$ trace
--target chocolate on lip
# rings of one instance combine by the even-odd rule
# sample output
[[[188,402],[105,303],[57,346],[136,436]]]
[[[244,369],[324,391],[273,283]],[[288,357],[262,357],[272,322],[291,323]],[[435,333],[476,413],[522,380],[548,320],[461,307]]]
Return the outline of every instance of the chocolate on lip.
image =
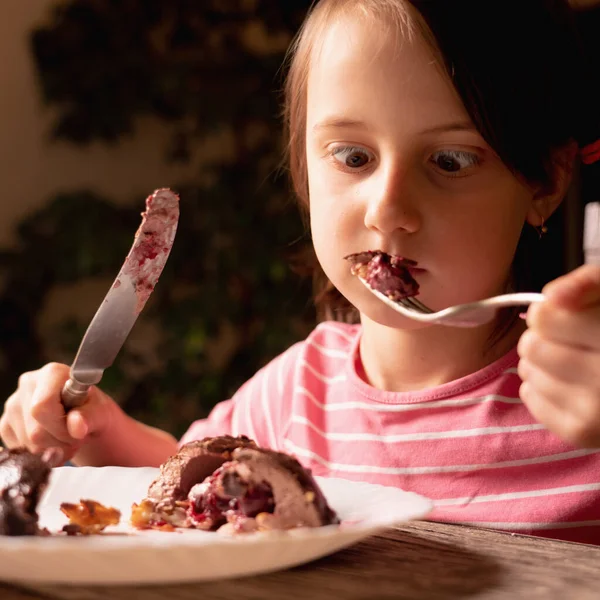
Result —
[[[419,292],[419,284],[410,273],[410,269],[417,266],[417,262],[410,259],[388,254],[379,250],[372,250],[353,254],[343,257],[351,263],[351,272],[363,280],[373,289],[396,301],[406,297],[416,296]]]

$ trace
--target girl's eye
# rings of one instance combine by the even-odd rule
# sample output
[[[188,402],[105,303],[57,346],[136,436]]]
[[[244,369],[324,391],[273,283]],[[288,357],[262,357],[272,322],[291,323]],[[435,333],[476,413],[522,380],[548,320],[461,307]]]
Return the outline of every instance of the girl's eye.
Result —
[[[450,150],[451,151],[440,151],[433,154],[430,160],[438,169],[451,176],[459,176],[463,174],[460,172],[480,164],[479,157],[475,154],[470,152]]]
[[[357,170],[367,165],[373,158],[372,154],[363,148],[357,147],[336,147],[331,152],[331,156],[345,168],[351,170]]]

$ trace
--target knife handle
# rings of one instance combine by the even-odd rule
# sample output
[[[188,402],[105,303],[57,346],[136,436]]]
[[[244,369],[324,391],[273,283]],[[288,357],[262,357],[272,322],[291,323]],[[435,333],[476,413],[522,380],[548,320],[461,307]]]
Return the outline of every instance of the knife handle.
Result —
[[[92,386],[85,384],[83,384],[71,378],[66,381],[66,382],[61,392],[61,399],[66,411],[80,406],[86,402],[88,390]]]

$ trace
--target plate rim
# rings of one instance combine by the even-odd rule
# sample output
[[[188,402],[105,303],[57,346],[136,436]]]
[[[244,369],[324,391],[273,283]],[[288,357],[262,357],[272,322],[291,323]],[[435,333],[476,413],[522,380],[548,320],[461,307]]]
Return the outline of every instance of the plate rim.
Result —
[[[326,480],[325,487],[331,483],[345,486],[376,490],[410,498],[415,507],[409,515],[370,521],[366,519],[360,521],[326,525],[318,527],[305,527],[284,531],[256,532],[246,535],[229,535],[182,528],[172,532],[162,532],[151,530],[137,530],[129,525],[129,515],[123,515],[119,527],[130,530],[89,536],[72,536],[60,535],[54,530],[47,536],[0,536],[0,552],[18,552],[35,546],[38,552],[50,552],[63,549],[74,542],[88,550],[103,552],[123,548],[130,550],[150,547],[158,548],[216,546],[220,547],[235,544],[257,545],[277,543],[283,538],[294,541],[291,543],[302,543],[308,538],[328,537],[334,531],[351,535],[366,535],[412,521],[422,519],[434,509],[433,500],[415,492],[377,483],[352,480],[343,478],[313,475],[320,486]],[[82,469],[88,471],[105,470],[146,470],[158,473],[159,469],[154,467],[128,467],[114,466],[92,467],[87,466],[79,467],[61,466],[52,470]],[[208,535],[212,541],[199,543],[198,534],[205,540]],[[48,489],[37,506],[42,508]],[[164,544],[162,535],[178,536],[166,538],[170,541]]]

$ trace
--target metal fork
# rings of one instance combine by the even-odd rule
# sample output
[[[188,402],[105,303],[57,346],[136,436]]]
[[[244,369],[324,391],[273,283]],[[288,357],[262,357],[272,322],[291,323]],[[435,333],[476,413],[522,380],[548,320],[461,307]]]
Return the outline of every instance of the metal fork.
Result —
[[[506,307],[527,306],[533,303],[544,301],[545,297],[538,293],[517,293],[501,295],[475,302],[457,305],[435,312],[417,300],[413,296],[394,301],[384,294],[370,287],[366,281],[359,277],[360,281],[378,298],[397,312],[407,317],[420,322],[456,327],[476,327],[489,322],[494,318],[498,309]]]

